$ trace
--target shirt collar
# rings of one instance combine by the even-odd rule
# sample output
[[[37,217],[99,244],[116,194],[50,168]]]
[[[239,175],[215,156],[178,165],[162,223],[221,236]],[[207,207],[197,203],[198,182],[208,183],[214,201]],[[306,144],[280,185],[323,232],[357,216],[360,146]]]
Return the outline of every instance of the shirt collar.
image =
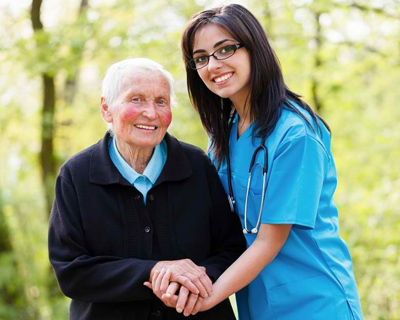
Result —
[[[109,142],[111,137],[109,132],[107,132],[104,137],[96,144],[89,148],[88,152],[90,152],[89,176],[90,182],[102,185],[115,184],[115,183],[128,186],[131,185],[122,175],[118,170],[111,159],[109,151]],[[192,175],[192,168],[187,155],[182,145],[184,145],[188,148],[196,148],[179,141],[167,132],[164,138],[164,140],[168,153],[164,167],[160,175],[157,180],[155,185],[163,183],[165,181],[179,181],[187,178]]]
[[[140,174],[133,169],[125,160],[121,155],[116,145],[116,141],[115,137],[112,137],[112,141],[110,146],[110,155],[113,162],[119,171],[122,175],[130,184],[134,184],[134,183],[139,177],[144,176],[154,185],[163,168],[163,164],[165,161],[166,155],[164,156],[163,150],[163,146],[160,144],[156,146],[152,156],[150,160],[143,173],[144,174]],[[166,152],[166,145],[165,150]]]

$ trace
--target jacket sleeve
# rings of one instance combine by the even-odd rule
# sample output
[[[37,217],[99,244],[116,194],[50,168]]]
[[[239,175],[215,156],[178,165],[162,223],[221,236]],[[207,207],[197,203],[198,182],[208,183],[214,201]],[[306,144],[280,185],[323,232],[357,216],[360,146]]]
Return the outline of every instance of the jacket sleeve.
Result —
[[[206,171],[208,182],[208,188],[212,203],[210,215],[210,230],[212,234],[211,253],[209,258],[199,264],[205,267],[208,275],[214,281],[246,250],[246,244],[239,218],[236,213],[231,212],[227,197],[215,167],[207,157]]]
[[[149,279],[150,272],[157,261],[133,259],[126,259],[114,256],[91,256],[85,245],[85,236],[81,221],[79,204],[75,188],[71,181],[59,175],[56,182],[56,193],[49,224],[48,246],[50,261],[54,269],[60,288],[65,295],[73,299],[86,302],[118,302],[151,299],[151,291],[142,284]]]

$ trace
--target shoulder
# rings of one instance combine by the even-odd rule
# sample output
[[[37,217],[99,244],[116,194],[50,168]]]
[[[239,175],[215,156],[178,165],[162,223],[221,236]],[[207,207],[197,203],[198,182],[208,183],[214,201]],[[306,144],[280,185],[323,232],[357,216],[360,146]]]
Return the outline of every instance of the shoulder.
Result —
[[[91,156],[94,151],[98,146],[98,144],[95,144],[79,152],[71,157],[62,165],[60,169],[59,176],[65,179],[69,180],[73,177],[70,176],[88,175],[90,166]]]
[[[310,125],[314,127],[315,125],[312,118],[308,112],[296,106],[295,109],[296,111],[289,109],[286,107],[283,108],[281,116],[277,124],[277,128],[281,131],[286,133],[290,132],[294,137],[298,137],[308,135],[313,135],[313,130]]]
[[[311,140],[328,153],[327,147],[324,143],[321,134],[325,134],[329,135],[329,131],[325,130],[323,123],[319,122],[320,129],[312,117],[306,110],[295,104],[293,104],[294,110],[287,107],[282,108],[282,113],[278,122],[274,133],[278,139],[280,144],[286,143],[296,139],[305,140]]]
[[[202,161],[206,159],[207,159],[207,157],[204,151],[200,148],[196,146],[180,140],[169,134],[170,142],[171,140],[172,150],[176,150],[176,147],[179,146],[181,150],[185,154],[189,161]]]
[[[199,175],[206,177],[211,175],[215,170],[214,166],[208,157],[202,149],[198,147],[188,143],[181,141],[170,135],[168,135],[169,142],[171,149],[167,152],[173,152],[167,156],[171,156],[174,161],[181,164],[181,169],[184,170],[185,166],[188,165],[195,176]]]
[[[182,148],[190,163],[197,165],[202,164],[208,164],[209,160],[207,156],[204,151],[200,148],[191,144],[181,141],[178,140],[182,147]]]

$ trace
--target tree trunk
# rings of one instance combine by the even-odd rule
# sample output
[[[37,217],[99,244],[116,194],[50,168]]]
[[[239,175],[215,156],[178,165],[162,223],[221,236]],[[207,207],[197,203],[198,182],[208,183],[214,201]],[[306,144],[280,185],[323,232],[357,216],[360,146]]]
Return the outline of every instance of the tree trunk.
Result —
[[[263,19],[264,23],[263,26],[265,30],[267,36],[270,43],[274,41],[275,39],[273,32],[273,13],[268,2],[269,1],[266,1],[263,8]]]
[[[45,73],[42,74],[43,88],[43,102],[41,128],[41,143],[40,160],[42,171],[42,179],[45,195],[47,213],[50,214],[52,204],[54,196],[54,184],[56,176],[56,162],[53,143],[54,137],[54,120],[56,103],[55,96],[55,91],[54,76]]]
[[[315,12],[314,14],[316,27],[316,31],[314,39],[315,43],[315,48],[313,60],[313,75],[311,81],[311,88],[312,98],[315,110],[320,113],[323,108],[323,104],[319,96],[319,80],[317,76],[314,75],[319,73],[315,73],[321,68],[322,64],[321,55],[322,41],[321,26],[319,20],[322,12]]]
[[[56,175],[56,161],[55,159],[53,142],[54,138],[54,120],[56,104],[56,93],[54,79],[54,75],[45,72],[41,74],[43,86],[43,102],[41,122],[41,148],[39,157],[42,174],[42,182],[45,194],[46,210],[48,214],[50,214],[54,192],[54,183]],[[32,0],[31,15],[31,19],[34,32],[37,33],[43,32],[43,25],[41,21],[40,13],[42,4],[42,0]]]
[[[72,75],[69,76],[66,81],[65,86],[65,100],[67,105],[72,105],[76,94],[76,87],[77,79],[79,75],[79,68],[76,68]],[[78,20],[82,18],[86,11],[88,7],[88,0],[82,0],[79,8],[78,19]],[[79,64],[82,54],[80,54],[78,60],[77,58],[77,63]]]

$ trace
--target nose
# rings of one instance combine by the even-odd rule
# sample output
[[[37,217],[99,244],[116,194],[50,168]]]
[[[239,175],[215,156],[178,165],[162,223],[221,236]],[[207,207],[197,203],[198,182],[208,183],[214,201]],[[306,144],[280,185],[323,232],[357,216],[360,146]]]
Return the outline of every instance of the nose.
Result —
[[[222,67],[223,63],[221,60],[217,60],[214,56],[210,56],[209,58],[209,62],[207,66],[207,67],[210,73]]]
[[[142,115],[151,120],[157,119],[156,118],[157,114],[156,107],[156,102],[152,101],[151,101],[147,103],[144,109]]]

